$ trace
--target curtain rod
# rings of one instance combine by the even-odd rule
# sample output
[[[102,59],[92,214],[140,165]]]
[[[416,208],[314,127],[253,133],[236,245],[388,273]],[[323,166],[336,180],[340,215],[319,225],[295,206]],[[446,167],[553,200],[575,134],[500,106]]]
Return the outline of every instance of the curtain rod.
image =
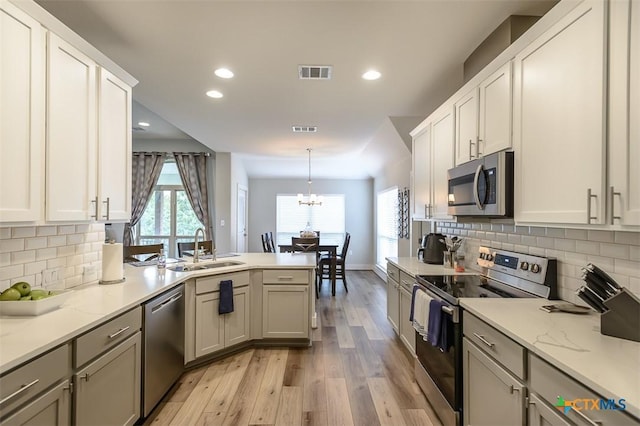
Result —
[[[156,151],[152,152],[138,151],[133,151],[134,154],[152,155],[159,154],[185,154],[204,155],[208,157],[211,156],[211,153],[203,152],[160,152]]]

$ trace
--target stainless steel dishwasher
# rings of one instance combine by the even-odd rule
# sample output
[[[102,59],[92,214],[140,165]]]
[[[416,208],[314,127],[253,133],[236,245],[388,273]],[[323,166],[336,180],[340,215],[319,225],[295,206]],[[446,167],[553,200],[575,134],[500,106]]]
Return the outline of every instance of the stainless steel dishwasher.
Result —
[[[147,302],[144,306],[144,318],[143,379],[144,383],[143,392],[143,416],[147,417],[156,405],[184,371],[184,285],[180,286],[164,293]]]

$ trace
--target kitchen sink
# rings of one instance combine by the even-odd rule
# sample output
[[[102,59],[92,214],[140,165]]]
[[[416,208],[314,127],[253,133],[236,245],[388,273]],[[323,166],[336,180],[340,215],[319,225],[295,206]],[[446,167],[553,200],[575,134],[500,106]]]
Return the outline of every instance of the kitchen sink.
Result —
[[[219,262],[204,262],[198,263],[180,264],[166,268],[178,272],[185,271],[192,271],[218,268],[243,265],[246,263],[237,261],[221,261]]]

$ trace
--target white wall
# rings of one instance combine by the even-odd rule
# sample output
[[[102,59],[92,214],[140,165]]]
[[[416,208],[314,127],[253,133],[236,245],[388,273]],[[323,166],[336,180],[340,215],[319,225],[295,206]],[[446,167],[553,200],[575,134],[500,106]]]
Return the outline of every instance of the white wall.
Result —
[[[372,179],[354,180],[323,180],[313,179],[313,191],[318,194],[344,194],[345,198],[346,222],[346,231],[352,235],[349,249],[352,253],[347,258],[347,269],[371,269],[375,262],[373,234],[374,230],[373,213],[373,183]],[[249,236],[248,248],[250,252],[262,251],[260,235],[265,232],[276,232],[276,194],[294,194],[307,191],[307,179],[255,179],[249,178],[249,224],[248,228]]]

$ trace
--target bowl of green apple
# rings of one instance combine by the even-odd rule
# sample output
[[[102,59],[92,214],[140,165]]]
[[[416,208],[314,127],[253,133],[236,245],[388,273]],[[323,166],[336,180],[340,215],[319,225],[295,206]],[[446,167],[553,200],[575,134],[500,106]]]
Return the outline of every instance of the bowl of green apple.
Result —
[[[29,283],[22,281],[14,284],[0,293],[0,315],[17,316],[33,316],[40,315],[58,308],[64,303],[71,294],[71,290],[49,290],[42,288],[32,288]]]

